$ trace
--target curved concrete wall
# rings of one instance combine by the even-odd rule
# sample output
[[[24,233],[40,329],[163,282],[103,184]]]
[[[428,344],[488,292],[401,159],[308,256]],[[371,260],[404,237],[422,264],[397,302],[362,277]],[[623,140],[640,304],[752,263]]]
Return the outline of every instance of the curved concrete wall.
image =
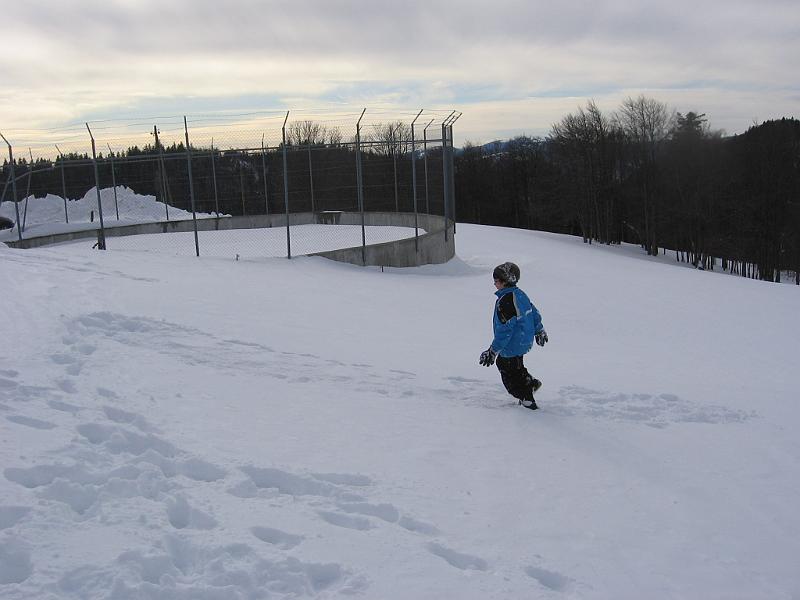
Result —
[[[444,216],[417,214],[416,221],[418,228],[427,232],[418,236],[364,247],[360,246],[311,254],[337,261],[360,265],[403,267],[447,262],[455,255],[454,230],[453,222],[449,220],[446,232]],[[287,220],[285,214],[243,216],[197,219],[197,231],[203,231],[285,227]],[[190,232],[194,230],[193,220],[186,220],[105,227],[106,237],[113,237],[157,233]],[[318,224],[345,225],[361,225],[361,213],[332,211],[317,213],[293,213],[289,215],[289,225]],[[46,235],[15,241],[4,242],[9,246],[16,248],[32,248],[75,240],[97,238],[97,228]],[[415,227],[415,213],[368,212],[364,214],[364,224],[368,226],[388,226]]]
[[[454,227],[451,220],[445,234],[445,218],[440,216],[418,214],[417,226],[426,232],[418,236],[364,247],[360,246],[312,254],[334,260],[358,265],[404,267],[444,263],[450,260],[455,254]],[[365,213],[365,225],[414,227],[414,213]],[[361,225],[361,213],[342,213],[338,224]]]

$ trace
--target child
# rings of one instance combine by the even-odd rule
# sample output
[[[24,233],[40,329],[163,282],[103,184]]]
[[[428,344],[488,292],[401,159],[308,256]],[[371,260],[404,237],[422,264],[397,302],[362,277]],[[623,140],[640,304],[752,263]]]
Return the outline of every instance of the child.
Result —
[[[520,404],[533,410],[538,408],[533,395],[543,384],[529,374],[523,363],[523,356],[531,349],[534,339],[539,346],[544,346],[548,339],[539,312],[525,293],[516,285],[520,278],[520,268],[515,264],[508,261],[494,268],[493,275],[497,298],[493,316],[494,338],[490,347],[481,354],[479,363],[488,367],[496,362],[504,385],[509,394],[518,399]]]

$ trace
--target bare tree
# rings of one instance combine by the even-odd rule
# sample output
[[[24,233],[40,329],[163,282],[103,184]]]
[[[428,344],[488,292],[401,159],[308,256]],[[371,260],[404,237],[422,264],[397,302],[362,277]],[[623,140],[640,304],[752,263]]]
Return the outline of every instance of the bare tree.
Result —
[[[563,195],[579,224],[584,242],[588,243],[592,240],[591,221],[586,209],[586,200],[589,184],[589,171],[587,161],[588,150],[591,140],[586,113],[580,108],[578,113],[565,116],[559,123],[553,125],[550,137],[558,157],[557,161],[561,171],[560,178]]]
[[[373,126],[373,132],[370,140],[381,143],[374,148],[374,152],[390,156],[397,154],[402,154],[410,152],[411,130],[409,125],[401,121],[395,121],[387,123],[380,123]]]
[[[639,187],[643,204],[644,239],[640,241],[648,253],[654,255],[658,254],[658,242],[656,225],[659,212],[658,193],[656,189],[658,179],[656,170],[658,149],[667,138],[676,118],[665,103],[641,95],[636,99],[629,97],[625,100],[616,115],[616,119],[633,147],[632,157],[639,177]]]
[[[615,225],[615,202],[612,183],[618,172],[617,164],[620,136],[618,128],[613,121],[604,115],[594,101],[589,101],[585,110],[579,107],[577,114],[570,114],[552,128],[551,139],[563,160],[565,194],[571,199],[585,242],[590,243],[594,240],[610,243],[618,239],[618,229]]]
[[[317,122],[309,120],[304,120],[290,123],[287,133],[287,144],[295,146],[300,146],[324,144],[328,135],[327,127]]]
[[[343,142],[343,135],[341,129],[338,127],[332,127],[327,129],[327,133],[328,143],[332,145],[341,145]]]

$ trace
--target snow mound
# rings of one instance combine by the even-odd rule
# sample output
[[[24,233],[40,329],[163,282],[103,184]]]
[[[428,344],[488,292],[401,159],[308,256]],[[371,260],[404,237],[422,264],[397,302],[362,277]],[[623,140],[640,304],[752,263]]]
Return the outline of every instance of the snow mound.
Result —
[[[82,224],[94,223],[99,225],[99,214],[96,188],[92,187],[81,199],[67,199],[66,206],[63,197],[49,194],[42,198],[30,196],[18,202],[19,218],[24,224],[24,235],[42,234],[73,230]],[[116,201],[114,188],[101,188],[100,195],[105,225],[143,223],[170,220],[178,221],[192,219],[192,213],[158,201],[155,196],[138,194],[126,186],[116,186]],[[7,201],[0,204],[0,215],[16,223],[16,212],[13,202]],[[211,218],[217,215],[206,213],[197,213],[197,218]],[[5,239],[9,239],[10,231],[3,232]],[[10,239],[16,238],[15,227]]]

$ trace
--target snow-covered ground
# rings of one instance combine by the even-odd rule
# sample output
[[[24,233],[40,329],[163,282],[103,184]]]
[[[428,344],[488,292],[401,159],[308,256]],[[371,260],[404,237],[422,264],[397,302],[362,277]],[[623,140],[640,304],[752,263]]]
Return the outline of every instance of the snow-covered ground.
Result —
[[[253,259],[287,256],[287,235],[285,227],[240,230],[198,231],[198,243],[201,256],[206,257]],[[363,243],[361,226],[349,225],[328,225],[308,224],[304,225],[291,225],[290,230],[292,256],[359,246]],[[181,233],[151,234],[107,238],[107,248],[111,251],[132,251],[174,254],[188,256],[196,254],[194,232],[179,232]],[[387,226],[366,226],[365,231],[366,245],[398,240],[415,236],[414,228]],[[91,247],[94,240],[82,240],[71,244],[80,244]],[[420,236],[425,230],[419,229]]]
[[[576,238],[529,231],[458,225],[457,257],[446,265],[381,271],[312,258],[252,260],[90,250],[84,244],[22,251],[0,247],[3,325],[0,342],[0,597],[4,599],[205,599],[304,598],[432,599],[611,598],[791,599],[800,597],[799,412],[796,387],[800,289],[643,260],[635,248],[587,246]],[[478,366],[477,358],[491,341],[492,267],[508,259],[520,264],[524,288],[542,312],[551,343],[530,353],[526,363],[545,385],[536,396],[542,410],[527,411],[504,393],[496,369]]]
[[[99,228],[96,191],[93,187],[82,199],[66,202],[70,221],[66,223],[63,198],[49,194],[44,198],[30,197],[19,203],[20,221],[27,210],[23,238]],[[198,231],[198,243],[200,254],[205,257],[256,259],[267,257],[286,257],[288,253],[286,231],[283,227],[244,230]],[[124,225],[165,221],[168,213],[170,221],[193,219],[191,213],[157,202],[154,196],[140,195],[125,187],[118,186],[116,202],[113,188],[101,189],[105,226]],[[361,226],[308,224],[291,226],[291,253],[295,256],[358,246],[362,244]],[[175,232],[166,234],[146,234],[119,237],[108,236],[106,242],[108,251],[124,250],[189,256],[197,253],[193,232]],[[393,241],[415,236],[414,228],[386,226],[367,226],[364,230],[364,239],[367,245]],[[16,223],[16,213],[12,202],[0,203],[0,215]],[[18,234],[16,227],[0,231],[0,241],[17,241]],[[92,238],[60,243],[91,248],[96,240]],[[214,214],[198,213],[197,218],[213,218]],[[418,229],[420,235],[427,232],[423,229]]]

